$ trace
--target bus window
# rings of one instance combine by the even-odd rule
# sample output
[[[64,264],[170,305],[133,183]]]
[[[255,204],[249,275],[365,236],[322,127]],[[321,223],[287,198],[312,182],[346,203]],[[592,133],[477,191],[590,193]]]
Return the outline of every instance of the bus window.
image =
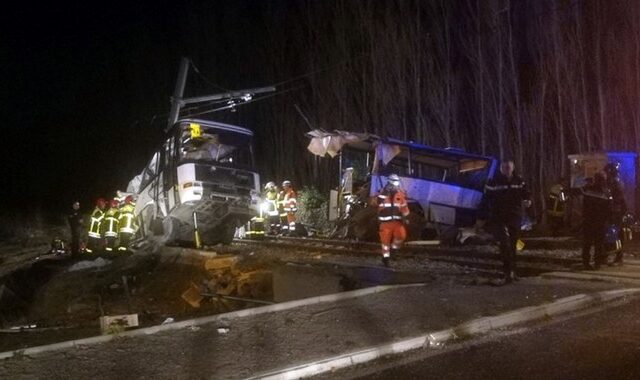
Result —
[[[184,160],[226,164],[232,166],[251,167],[253,162],[251,148],[251,140],[250,136],[229,131],[220,130],[215,128],[201,127],[198,134],[194,135],[190,129],[186,128],[182,130],[179,141],[180,145],[180,158]]]

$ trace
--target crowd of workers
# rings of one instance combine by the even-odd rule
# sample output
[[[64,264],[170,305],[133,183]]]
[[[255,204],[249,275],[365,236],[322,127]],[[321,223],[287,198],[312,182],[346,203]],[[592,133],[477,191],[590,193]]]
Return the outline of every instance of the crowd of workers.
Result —
[[[138,227],[137,220],[134,213],[135,209],[135,202],[132,194],[121,197],[116,197],[108,201],[102,197],[97,200],[89,221],[88,229],[85,225],[84,219],[80,211],[80,205],[77,201],[73,203],[68,219],[71,231],[71,253],[74,254],[99,252],[126,251],[137,231]]]
[[[251,219],[248,226],[247,233],[247,237],[258,237],[266,235],[277,235],[294,236],[298,233],[296,214],[298,210],[298,195],[290,180],[286,180],[282,182],[282,189],[280,190],[274,182],[268,182],[265,186],[262,196],[263,202],[260,206],[259,215]]]

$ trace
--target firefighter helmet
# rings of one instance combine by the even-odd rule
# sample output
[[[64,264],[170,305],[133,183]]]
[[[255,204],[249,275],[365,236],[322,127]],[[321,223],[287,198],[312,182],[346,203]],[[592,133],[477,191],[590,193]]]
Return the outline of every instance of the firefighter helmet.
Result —
[[[268,182],[265,186],[265,190],[270,190],[275,188],[276,186],[274,182]]]
[[[387,179],[387,183],[397,187],[400,186],[400,179],[398,175],[396,174],[390,174]]]
[[[292,183],[290,182],[292,181],[287,180],[283,181],[282,186],[285,187],[287,187],[285,186],[291,187]]]
[[[98,198],[96,202],[96,206],[100,209],[104,209],[106,207],[107,203],[107,201],[103,198]]]
[[[124,203],[127,204],[133,204],[133,196],[131,195],[129,195],[125,198]]]
[[[113,208],[117,208],[119,204],[119,201],[116,199],[112,199],[110,202],[110,207]]]

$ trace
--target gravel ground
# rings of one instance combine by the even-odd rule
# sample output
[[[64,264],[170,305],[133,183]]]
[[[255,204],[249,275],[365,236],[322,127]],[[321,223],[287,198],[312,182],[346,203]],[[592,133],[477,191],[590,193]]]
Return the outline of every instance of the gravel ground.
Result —
[[[349,300],[321,304],[204,325],[198,328],[159,333],[147,336],[119,339],[103,344],[51,352],[31,357],[19,356],[0,362],[0,378],[41,378],[44,374],[51,379],[84,378],[210,378],[215,379],[242,378],[278,368],[285,367],[457,325],[471,319],[550,301],[575,294],[612,288],[610,284],[547,280],[531,277],[512,286],[496,287],[481,285],[463,285],[451,278],[442,278],[423,287],[399,289]],[[219,328],[229,329],[227,333],[218,333]]]

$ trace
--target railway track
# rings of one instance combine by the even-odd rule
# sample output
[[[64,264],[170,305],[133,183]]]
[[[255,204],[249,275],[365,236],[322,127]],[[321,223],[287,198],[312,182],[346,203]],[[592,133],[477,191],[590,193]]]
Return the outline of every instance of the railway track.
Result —
[[[471,246],[451,247],[436,245],[405,245],[396,255],[398,259],[409,259],[426,260],[445,263],[487,271],[501,271],[502,262],[496,248],[489,246]],[[235,240],[235,244],[241,244],[265,246],[341,255],[362,256],[375,256],[380,254],[379,243],[313,238],[275,237],[266,237],[260,240],[240,239]],[[576,258],[557,257],[551,254],[532,251],[526,251],[518,254],[518,270],[522,276],[532,276],[551,271],[568,271],[580,264],[580,260]]]

